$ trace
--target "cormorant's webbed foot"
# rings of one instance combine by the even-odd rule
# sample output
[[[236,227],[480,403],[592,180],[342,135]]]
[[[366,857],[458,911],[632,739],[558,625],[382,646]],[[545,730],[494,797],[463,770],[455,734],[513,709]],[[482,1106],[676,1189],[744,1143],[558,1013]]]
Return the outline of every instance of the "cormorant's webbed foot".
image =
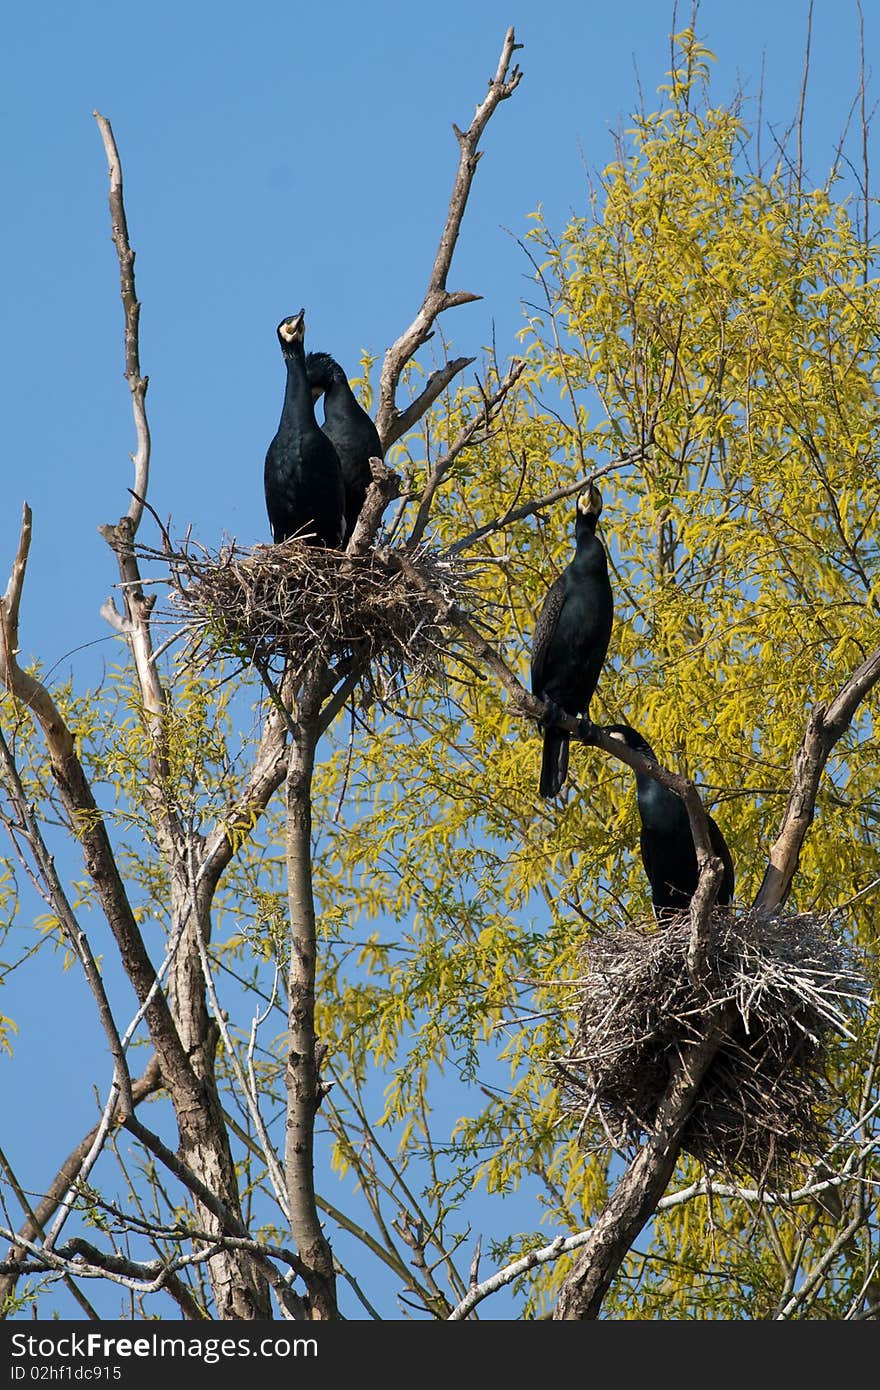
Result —
[[[588,716],[577,720],[578,735],[581,740],[587,743],[595,743],[595,733],[598,727]]]
[[[551,699],[545,697],[546,712],[539,722],[539,727],[543,730],[555,727],[559,723],[560,717],[564,715],[565,711]]]

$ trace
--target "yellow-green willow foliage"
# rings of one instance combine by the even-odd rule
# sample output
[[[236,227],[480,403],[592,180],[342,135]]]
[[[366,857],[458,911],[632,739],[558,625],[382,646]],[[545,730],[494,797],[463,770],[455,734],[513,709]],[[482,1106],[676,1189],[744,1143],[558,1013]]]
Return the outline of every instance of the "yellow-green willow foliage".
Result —
[[[638,116],[584,212],[558,232],[535,213],[527,242],[537,277],[519,348],[529,366],[492,439],[462,454],[440,491],[427,541],[440,550],[505,512],[644,448],[644,458],[604,473],[601,531],[611,557],[616,613],[609,658],[590,712],[597,721],[627,720],[644,732],[666,765],[693,776],[734,851],[739,901],[753,898],[786,802],[792,760],[811,706],[832,696],[880,638],[877,606],[879,289],[857,212],[833,178],[821,188],[796,187],[785,164],[761,177],[747,169],[743,118],[709,102],[709,56],[686,31],[658,110]],[[383,1090],[375,1109],[408,1176],[446,1216],[471,1183],[499,1198],[526,1181],[536,1194],[534,1229],[499,1246],[498,1257],[587,1225],[615,1175],[590,1147],[602,1134],[559,1112],[549,1061],[567,1045],[581,954],[594,928],[649,911],[631,774],[593,748],[574,745],[567,793],[549,806],[537,798],[540,740],[488,674],[451,660],[446,690],[416,686],[343,730],[316,774],[317,880],[324,934],[318,1028],[341,1086],[367,1086],[378,1068]],[[808,1266],[834,1233],[802,1208],[758,1219],[746,1203],[702,1199],[669,1208],[645,1234],[605,1306],[614,1317],[771,1317],[793,1247]],[[873,725],[874,695],[829,761],[789,906],[824,911],[844,906],[877,878],[878,748]],[[547,586],[572,552],[574,496],[494,532],[466,549],[486,633],[527,684],[530,632]],[[836,1278],[808,1316],[838,1316],[864,1277],[865,1247],[858,1240],[835,1261]],[[428,428],[436,458],[480,402],[464,389],[435,411]],[[877,896],[865,895],[839,918],[870,962],[876,945]],[[836,1078],[854,1112],[868,1048],[842,1046]],[[416,490],[427,476],[422,436],[404,441],[390,458]],[[546,1308],[559,1268],[534,1271],[523,1307]],[[446,1159],[420,1169],[429,1134]],[[446,1119],[458,1075],[462,1099],[451,1128]],[[435,1131],[428,1117],[441,1086],[443,1119]],[[341,1145],[336,1160],[344,1172],[353,1154]]]

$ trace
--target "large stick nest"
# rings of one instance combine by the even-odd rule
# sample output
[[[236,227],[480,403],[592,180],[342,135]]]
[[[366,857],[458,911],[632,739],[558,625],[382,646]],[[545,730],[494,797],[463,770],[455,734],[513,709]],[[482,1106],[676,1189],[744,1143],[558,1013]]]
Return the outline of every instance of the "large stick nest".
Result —
[[[449,644],[442,621],[443,605],[460,601],[465,590],[463,569],[423,547],[405,558],[443,604],[429,597],[394,564],[393,552],[352,555],[292,538],[284,543],[244,548],[232,542],[213,553],[189,543],[184,549],[149,553],[170,567],[172,616],[189,641],[191,651],[206,662],[221,654],[252,663],[260,670],[279,670],[288,664],[297,672],[318,657],[333,661],[355,658],[362,683],[374,695],[387,695],[403,672],[440,676]]]
[[[592,937],[585,951],[586,974],[578,982],[578,1026],[569,1054],[555,1061],[556,1081],[567,1109],[586,1116],[595,1114],[614,1143],[638,1143],[651,1129],[670,1079],[670,1068],[684,1045],[697,1039],[710,1012],[729,1002],[735,1008],[735,1023],[708,1067],[684,1133],[682,1149],[709,1166],[734,1177],[781,1185],[824,1149],[830,1112],[827,1060],[831,1038],[852,1035],[854,1012],[868,1004],[865,980],[853,965],[848,948],[830,933],[826,921],[811,915],[779,916],[762,921],[755,913],[714,912],[707,978],[698,988],[689,981],[686,963],[691,929],[686,913],[665,924],[620,925]]]

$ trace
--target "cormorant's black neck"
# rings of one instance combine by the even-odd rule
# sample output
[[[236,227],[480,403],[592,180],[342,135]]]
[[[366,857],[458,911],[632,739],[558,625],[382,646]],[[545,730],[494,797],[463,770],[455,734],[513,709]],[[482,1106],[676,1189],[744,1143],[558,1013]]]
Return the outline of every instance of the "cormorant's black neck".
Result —
[[[687,810],[681,799],[673,790],[647,774],[636,772],[637,798],[641,812],[651,823],[659,823],[663,829],[671,831],[678,822],[688,820]]]
[[[596,529],[598,521],[598,515],[594,512],[585,513],[578,511],[576,519],[575,537],[577,546],[596,539]]]
[[[593,513],[579,513],[576,520],[575,545],[575,553],[570,563],[572,571],[578,575],[607,573],[607,559],[604,547],[596,534],[597,515]]]
[[[303,343],[293,342],[285,349],[283,354],[287,372],[287,378],[284,401],[284,413],[287,414],[289,410],[298,411],[306,410],[307,418],[315,419],[312,396],[306,373]]]

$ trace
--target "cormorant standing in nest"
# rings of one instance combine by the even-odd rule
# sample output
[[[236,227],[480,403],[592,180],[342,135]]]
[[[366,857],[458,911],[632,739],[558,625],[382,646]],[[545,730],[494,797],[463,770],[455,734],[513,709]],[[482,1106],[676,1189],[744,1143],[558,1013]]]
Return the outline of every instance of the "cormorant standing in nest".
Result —
[[[657,918],[688,909],[698,881],[698,864],[687,809],[678,794],[646,774],[636,772],[638,806],[641,823],[640,844],[643,863],[651,888],[654,911]],[[721,830],[711,815],[707,815],[712,851],[723,863],[723,875],[715,900],[720,905],[730,904],[734,891],[734,867],[732,857]],[[654,762],[658,761],[652,748],[634,728],[624,723],[605,726],[604,731]]]
[[[383,458],[383,452],[379,435],[374,422],[358,401],[341,366],[329,353],[309,352],[306,357],[306,369],[314,400],[324,394],[324,417],[323,430],[335,447],[341,465],[345,490],[346,542],[352,533],[372,479],[369,461],[370,457]]]
[[[595,533],[602,506],[600,491],[592,484],[576,500],[575,556],[550,587],[533,631],[531,662],[532,693],[552,706],[543,724],[543,748],[539,790],[542,797],[551,798],[559,792],[567,777],[569,758],[569,734],[555,726],[554,715],[560,710],[574,717],[582,716],[588,721],[589,707],[607,652],[613,622],[613,600],[605,550]]]
[[[264,469],[265,499],[274,542],[278,543],[299,532],[313,533],[302,537],[310,543],[340,548],[344,534],[344,488],[340,463],[333,444],[316,422],[312,393],[306,373],[304,344],[305,310],[285,319],[278,325],[277,333],[287,370],[287,382],[279,427],[267,451]]]

